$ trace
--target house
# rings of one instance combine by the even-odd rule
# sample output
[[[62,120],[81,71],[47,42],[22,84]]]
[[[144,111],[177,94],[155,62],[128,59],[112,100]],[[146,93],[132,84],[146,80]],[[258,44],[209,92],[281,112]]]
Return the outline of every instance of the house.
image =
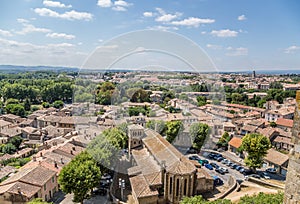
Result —
[[[228,143],[228,149],[230,152],[237,153],[237,150],[241,147],[242,143],[242,139],[237,137],[233,137]]]
[[[197,174],[196,172],[197,178],[196,194],[199,194],[212,191],[214,188],[214,180],[212,176],[207,172],[203,169],[201,168],[197,168]]]
[[[21,121],[21,117],[13,114],[4,114],[6,115],[2,115],[1,118],[6,121],[11,123],[15,123],[15,124],[20,122]]]
[[[0,119],[0,132],[3,130],[8,129],[12,124],[13,123]]]
[[[272,148],[270,150],[269,148],[267,155],[263,158],[264,162],[263,167],[265,168],[269,168],[271,167],[276,169],[277,173],[285,176],[287,172],[288,163],[289,159],[289,156],[285,154],[279,152]]]
[[[36,128],[28,126],[26,127],[25,127],[21,129],[22,133],[22,137],[30,140],[41,140],[42,133]]]
[[[276,128],[268,127],[266,128],[258,128],[256,131],[256,132],[261,134],[269,138],[270,142],[272,143],[273,141],[279,134],[278,130]]]
[[[54,193],[58,191],[58,187],[57,178],[56,172],[46,168],[38,165],[39,166],[35,166],[28,168],[21,168],[19,172],[10,177],[0,184],[0,203],[11,204],[17,203],[24,204],[29,201],[35,198],[41,198],[46,201],[48,201],[53,197]]]
[[[291,131],[291,130],[293,126],[293,120],[289,119],[279,118],[278,120],[277,118],[276,125],[277,127],[282,129],[286,131]]]
[[[21,128],[20,128],[17,126],[10,126],[9,128],[5,129],[4,129],[0,132],[0,136],[3,137],[11,138],[12,137],[18,136],[22,136],[22,133]]]
[[[240,135],[241,133],[241,135],[245,135],[250,133],[254,133],[257,129],[257,127],[255,126],[249,125],[248,124],[244,125],[241,129]]]

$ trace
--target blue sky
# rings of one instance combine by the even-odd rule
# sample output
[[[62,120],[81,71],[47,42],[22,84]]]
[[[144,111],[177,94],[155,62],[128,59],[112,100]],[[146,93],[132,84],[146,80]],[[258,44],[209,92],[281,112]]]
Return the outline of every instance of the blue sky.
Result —
[[[0,64],[29,65],[43,65],[80,67],[88,56],[100,45],[119,35],[137,30],[149,29],[166,30],[180,34],[190,39],[199,45],[213,61],[219,70],[296,69],[300,69],[300,2],[296,0],[174,0],[63,0],[55,1],[43,0],[1,0],[0,16],[1,20],[0,27]]]

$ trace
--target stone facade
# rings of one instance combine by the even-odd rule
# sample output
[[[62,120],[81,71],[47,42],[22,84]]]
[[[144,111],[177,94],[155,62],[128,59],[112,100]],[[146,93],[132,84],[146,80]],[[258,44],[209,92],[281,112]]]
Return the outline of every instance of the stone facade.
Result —
[[[290,156],[288,170],[286,181],[286,184],[284,198],[284,204],[296,204],[300,203],[300,141],[299,137],[300,129],[300,91],[297,91],[296,100],[297,103],[295,112],[294,121],[292,132],[292,141],[295,145],[293,149],[290,152]]]

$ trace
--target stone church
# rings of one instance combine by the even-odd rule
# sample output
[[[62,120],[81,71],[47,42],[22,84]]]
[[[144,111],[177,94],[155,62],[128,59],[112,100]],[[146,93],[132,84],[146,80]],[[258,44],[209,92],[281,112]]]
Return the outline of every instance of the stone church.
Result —
[[[213,179],[208,174],[204,174],[202,169],[199,171],[191,161],[183,155],[172,145],[168,142],[159,134],[153,130],[149,129],[145,129],[139,125],[131,125],[128,127],[129,145],[129,155],[132,165],[132,167],[128,169],[128,174],[130,178],[132,193],[135,202],[143,204],[172,203],[177,204],[184,196],[192,196],[199,192],[208,191],[213,189]],[[202,185],[196,185],[200,183]]]

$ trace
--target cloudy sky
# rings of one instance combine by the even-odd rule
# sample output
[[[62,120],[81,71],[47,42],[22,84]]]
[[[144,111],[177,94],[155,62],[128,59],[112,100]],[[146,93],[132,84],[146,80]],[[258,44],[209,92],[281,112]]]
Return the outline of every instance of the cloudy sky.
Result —
[[[177,33],[193,41],[201,47],[213,61],[219,70],[227,70],[300,69],[300,4],[299,0],[184,0],[61,0],[57,1],[45,0],[2,0],[0,11],[0,64],[25,65],[42,65],[80,67],[97,47],[107,44],[109,40],[125,33],[143,29],[170,31]]]

